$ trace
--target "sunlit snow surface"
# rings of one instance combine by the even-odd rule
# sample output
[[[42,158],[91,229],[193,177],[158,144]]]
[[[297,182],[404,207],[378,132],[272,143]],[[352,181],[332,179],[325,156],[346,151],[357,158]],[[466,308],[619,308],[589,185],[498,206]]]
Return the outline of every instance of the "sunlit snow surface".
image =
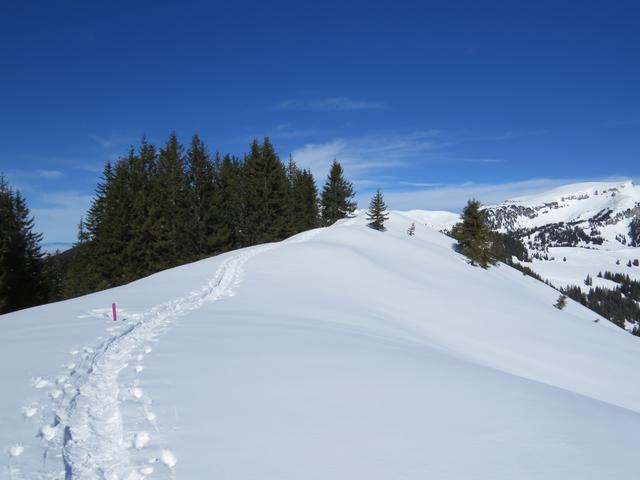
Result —
[[[640,341],[572,301],[563,312],[553,308],[558,292],[505,266],[484,270],[471,266],[452,249],[452,240],[416,221],[416,236],[407,236],[411,216],[393,213],[384,234],[367,228],[363,217],[343,221],[335,226],[306,233],[282,243],[252,247],[163,272],[124,287],[0,317],[0,441],[5,453],[0,478],[23,479],[79,478],[84,479],[417,479],[638,479],[639,466],[633,451],[640,441]],[[109,318],[111,302],[116,302],[125,321],[115,323]]]

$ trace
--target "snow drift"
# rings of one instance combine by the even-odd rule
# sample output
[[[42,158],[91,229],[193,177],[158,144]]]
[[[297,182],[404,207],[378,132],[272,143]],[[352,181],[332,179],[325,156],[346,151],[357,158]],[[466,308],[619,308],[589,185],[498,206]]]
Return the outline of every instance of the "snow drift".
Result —
[[[486,270],[470,266],[453,248],[451,239],[417,222],[413,238],[405,233],[412,220],[406,214],[392,213],[386,233],[368,229],[362,216],[278,243],[249,248],[168,270],[123,287],[0,317],[0,366],[3,394],[0,398],[0,436],[6,452],[2,478],[21,479],[170,479],[391,479],[570,479],[637,479],[637,460],[631,452],[640,440],[640,341],[572,301],[563,312],[553,308],[558,292],[504,265]],[[108,315],[113,300],[126,320],[114,324]]]

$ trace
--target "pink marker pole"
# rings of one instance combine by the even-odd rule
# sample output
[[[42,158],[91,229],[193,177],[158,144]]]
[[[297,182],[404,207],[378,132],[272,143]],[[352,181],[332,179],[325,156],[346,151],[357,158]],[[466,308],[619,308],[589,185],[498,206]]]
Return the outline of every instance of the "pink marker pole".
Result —
[[[117,317],[116,304],[114,303],[112,303],[112,307],[113,321],[117,321]]]

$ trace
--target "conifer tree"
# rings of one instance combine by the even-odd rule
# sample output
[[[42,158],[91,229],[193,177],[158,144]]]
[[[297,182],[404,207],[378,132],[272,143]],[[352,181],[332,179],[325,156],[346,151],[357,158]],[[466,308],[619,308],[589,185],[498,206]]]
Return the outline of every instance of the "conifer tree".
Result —
[[[320,223],[319,206],[315,181],[310,171],[298,169],[292,158],[285,168],[267,137],[261,145],[255,140],[244,162],[226,155],[222,160],[218,154],[212,162],[200,137],[194,136],[186,155],[174,132],[164,147],[158,150],[143,137],[138,150],[130,149],[127,155],[112,165],[107,163],[89,211],[79,226],[78,240],[73,249],[50,262],[51,268],[64,268],[64,285],[60,296],[69,297],[125,283],[157,271],[207,255],[264,242],[280,240],[291,234],[317,227]],[[335,161],[334,168],[337,190],[341,191],[342,207],[340,215],[347,214],[356,206],[350,200],[353,196],[351,185],[342,178],[341,168]]]
[[[3,176],[0,174],[0,313],[6,313],[11,311],[36,305],[47,301],[47,285],[44,275],[44,264],[43,255],[40,249],[41,235],[33,231],[34,223],[25,200],[19,192],[13,190]]]
[[[412,223],[408,229],[407,230],[407,234],[410,236],[414,236],[415,234],[415,222],[412,222]]]
[[[320,221],[319,214],[318,195],[315,180],[310,170],[301,170],[297,168],[294,161],[290,158],[288,169],[288,173],[290,188],[290,235],[318,227]]]
[[[194,135],[187,153],[187,171],[189,186],[189,207],[192,226],[194,253],[195,257],[201,257],[212,251],[213,231],[213,213],[212,204],[214,200],[215,186],[215,170],[205,146],[198,135]]]
[[[151,227],[151,219],[150,214],[153,206],[152,202],[154,197],[152,180],[156,174],[158,158],[156,148],[143,136],[137,154],[130,154],[126,160],[129,164],[128,169],[127,189],[129,196],[127,201],[130,205],[130,211],[128,215],[128,235],[129,239],[122,257],[124,277],[123,281],[131,281],[154,272],[153,266],[154,260],[149,247],[153,242]]]
[[[372,198],[367,213],[368,226],[373,229],[383,232],[387,230],[384,225],[385,221],[389,218],[386,205],[383,198],[382,192],[378,189],[376,193]]]
[[[485,214],[481,209],[480,201],[474,200],[470,200],[464,210],[461,217],[461,222],[454,226],[451,233],[454,238],[458,241],[458,246],[461,252],[470,259],[472,264],[476,264],[484,268],[496,262],[492,255],[492,246],[490,232],[486,224]]]
[[[561,294],[554,305],[554,307],[560,310],[562,310],[566,307],[567,301],[566,302],[567,297],[565,294]]]
[[[335,159],[332,165],[326,182],[324,186],[321,198],[322,212],[322,223],[327,226],[333,224],[338,220],[346,217],[352,214],[356,208],[356,204],[353,200],[354,194],[352,184],[344,178],[342,166]]]
[[[127,248],[131,241],[132,236],[131,223],[134,196],[130,186],[131,165],[135,160],[135,152],[131,147],[128,156],[119,160],[116,164],[109,182],[106,187],[106,191],[101,219],[98,228],[98,233],[89,250],[95,272],[98,278],[97,289],[103,289],[122,284],[133,279],[130,270],[131,266],[129,252]]]
[[[246,192],[247,206],[246,211],[245,234],[249,244],[256,244],[280,240],[286,237],[288,229],[288,183],[285,168],[275,152],[269,138],[265,137],[261,146],[255,140],[252,145],[250,154],[247,158],[245,167],[247,177]]]
[[[297,202],[297,198],[296,186],[300,173],[299,169],[291,154],[290,153],[288,162],[286,166],[286,173],[288,185],[287,204],[287,215],[288,219],[287,232],[287,237],[300,231],[298,225],[300,221],[299,216],[299,206]]]
[[[157,173],[154,179],[153,192],[153,199],[150,215],[152,220],[151,229],[153,240],[151,248],[154,259],[153,264],[154,271],[171,267],[192,258],[193,254],[192,227],[189,216],[189,196],[188,183],[185,168],[185,160],[183,148],[174,132],[170,135],[165,147],[160,150],[158,160]]]
[[[212,243],[214,251],[221,252],[243,247],[249,245],[247,241],[244,228],[246,217],[245,187],[244,176],[245,169],[241,161],[226,154],[221,163],[215,193],[215,199],[211,207],[212,211],[211,215],[214,220]]]
[[[63,274],[62,282],[58,293],[61,298],[70,298],[92,292],[96,289],[97,284],[105,279],[98,279],[95,270],[95,260],[92,249],[95,245],[90,238],[85,229],[83,220],[81,219],[78,228],[77,242],[73,246],[73,248],[63,254],[69,257],[68,264],[66,270]],[[62,264],[60,260],[61,255],[56,255],[52,261],[56,263],[51,269],[63,268]],[[49,274],[57,276],[57,272]]]

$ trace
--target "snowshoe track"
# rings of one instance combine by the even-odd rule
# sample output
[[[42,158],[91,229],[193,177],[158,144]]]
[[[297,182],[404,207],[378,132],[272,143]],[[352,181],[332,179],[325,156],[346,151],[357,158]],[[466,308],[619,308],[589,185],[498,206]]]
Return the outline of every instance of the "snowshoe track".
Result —
[[[54,393],[49,392],[50,405],[39,411],[41,423],[38,434],[44,441],[43,462],[39,470],[32,465],[14,468],[9,464],[9,472],[13,478],[83,480],[141,480],[147,478],[175,478],[174,467],[178,460],[171,450],[157,448],[144,463],[139,460],[140,453],[153,439],[148,430],[132,431],[126,427],[121,408],[122,402],[134,402],[139,404],[140,415],[151,431],[157,431],[156,415],[151,411],[152,401],[136,380],[128,384],[122,382],[121,373],[130,367],[136,375],[143,371],[142,360],[151,350],[150,345],[176,318],[199,308],[205,303],[219,300],[232,295],[242,279],[244,265],[252,257],[286,244],[303,242],[316,234],[317,230],[303,233],[287,241],[255,247],[231,256],[220,265],[211,281],[200,290],[151,308],[129,324],[122,323],[112,329],[112,335],[95,347],[83,347],[82,352],[73,350],[72,355],[82,354],[82,362],[69,364],[67,374],[52,382],[39,378],[34,381],[34,389],[55,384]]]

